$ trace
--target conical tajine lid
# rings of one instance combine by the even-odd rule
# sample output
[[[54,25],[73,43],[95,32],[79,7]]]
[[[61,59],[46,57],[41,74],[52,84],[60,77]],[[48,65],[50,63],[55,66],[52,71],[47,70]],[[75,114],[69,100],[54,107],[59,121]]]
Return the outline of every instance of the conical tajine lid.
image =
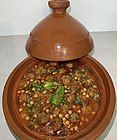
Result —
[[[91,37],[89,33],[85,27],[82,24],[72,17],[67,13],[66,14],[66,9],[70,6],[70,2],[67,0],[50,0],[48,3],[50,8],[52,8],[53,12],[43,20],[34,28],[30,34],[29,38],[26,45],[26,49],[29,55],[31,55],[33,57],[40,59],[52,61],[63,61],[77,59],[82,57],[90,53],[93,48],[93,42]]]

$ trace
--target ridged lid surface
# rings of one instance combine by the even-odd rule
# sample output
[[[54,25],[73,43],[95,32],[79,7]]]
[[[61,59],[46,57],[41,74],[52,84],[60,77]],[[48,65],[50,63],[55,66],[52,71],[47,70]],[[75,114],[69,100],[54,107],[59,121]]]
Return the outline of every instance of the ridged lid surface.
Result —
[[[26,49],[29,55],[31,55],[33,57],[40,59],[52,61],[63,61],[77,59],[82,57],[90,53],[93,48],[93,42],[91,37],[89,33],[85,27],[82,24],[72,17],[67,13],[66,14],[66,9],[69,7],[70,3],[68,0],[52,0],[48,2],[50,8],[52,8],[53,12],[53,13],[48,16],[37,25],[31,32],[26,45]]]

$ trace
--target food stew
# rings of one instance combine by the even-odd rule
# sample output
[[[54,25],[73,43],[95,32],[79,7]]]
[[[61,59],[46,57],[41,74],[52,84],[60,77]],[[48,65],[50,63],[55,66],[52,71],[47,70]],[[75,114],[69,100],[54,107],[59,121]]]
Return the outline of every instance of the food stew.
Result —
[[[32,131],[42,134],[50,136],[67,136],[75,133],[79,133],[82,129],[89,125],[95,117],[99,109],[100,105],[101,98],[100,87],[98,80],[95,73],[92,68],[89,67],[85,62],[79,63],[78,60],[67,62],[54,62],[40,61],[32,66],[25,74],[22,78],[19,85],[17,92],[17,105],[18,111],[22,121],[25,125],[28,128]]]

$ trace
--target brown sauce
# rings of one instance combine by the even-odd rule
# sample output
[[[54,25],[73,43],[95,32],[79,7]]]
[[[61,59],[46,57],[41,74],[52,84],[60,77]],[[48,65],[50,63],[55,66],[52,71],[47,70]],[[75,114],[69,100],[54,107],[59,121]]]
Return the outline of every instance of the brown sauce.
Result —
[[[99,109],[100,105],[101,96],[99,86],[95,74],[91,68],[84,63],[79,65],[78,61],[66,62],[55,62],[39,61],[38,63],[31,67],[23,77],[17,91],[17,106],[20,116],[22,120],[28,128],[32,131],[46,135],[55,136],[65,136],[73,134],[80,131],[88,125],[95,117]]]

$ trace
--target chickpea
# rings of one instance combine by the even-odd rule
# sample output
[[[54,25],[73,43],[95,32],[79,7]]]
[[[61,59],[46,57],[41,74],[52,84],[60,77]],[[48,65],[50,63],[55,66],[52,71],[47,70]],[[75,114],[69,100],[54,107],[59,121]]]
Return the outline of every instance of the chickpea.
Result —
[[[55,72],[52,73],[53,75],[57,73]]]
[[[35,129],[39,127],[38,125],[34,125],[34,127]]]
[[[82,93],[85,91],[81,90]]]
[[[76,112],[81,113],[81,110],[79,110]]]
[[[22,92],[20,91],[20,90],[16,92],[18,93]]]
[[[27,86],[30,82],[28,81],[26,82]]]
[[[67,128],[70,128],[70,125],[68,125]]]
[[[78,130],[78,127],[76,126],[73,128],[76,130]]]
[[[43,110],[44,112],[46,109],[46,107],[44,107]]]
[[[83,92],[83,96],[87,95],[86,94],[86,92]]]
[[[33,82],[33,79],[30,79],[30,82]]]
[[[24,92],[27,93],[29,93],[29,91]]]
[[[68,90],[70,90],[70,87],[67,87]]]
[[[69,110],[68,113],[71,114],[72,114],[72,110]]]
[[[97,86],[95,85],[93,85],[93,88],[97,88]]]
[[[24,78],[26,78],[26,75],[24,75]]]
[[[82,89],[86,92],[86,88]]]
[[[55,107],[53,111],[54,114],[58,115],[60,111],[58,107]]]
[[[42,78],[41,82],[44,83],[45,82]]]
[[[83,123],[81,121],[80,123],[81,127]]]
[[[69,118],[69,114],[66,114],[65,117],[68,118]]]
[[[36,118],[37,118],[37,114],[32,115]]]
[[[70,128],[71,131],[73,131],[73,128]]]
[[[40,75],[38,78],[41,79]]]
[[[26,103],[23,103],[23,106],[26,106]]]
[[[36,99],[38,96],[37,92],[34,96]]]
[[[52,115],[55,117],[58,115],[54,114]]]
[[[26,85],[25,83],[24,88],[28,86]]]
[[[61,114],[59,114],[59,117],[62,118],[64,116]]]
[[[26,118],[27,122],[29,119],[28,115]]]
[[[69,92],[67,91],[69,90],[65,90],[65,93]]]
[[[48,99],[46,102],[47,103],[49,103]]]
[[[79,78],[75,77],[73,78],[76,80]]]
[[[74,105],[71,107],[74,109],[76,109],[76,106]]]
[[[66,123],[64,122],[63,123],[66,127]]]
[[[63,121],[66,121],[66,119],[67,118],[63,117]]]
[[[33,91],[37,90],[33,87],[32,90]]]
[[[26,116],[26,114],[22,114],[21,117],[24,119]]]
[[[46,113],[50,112],[49,111],[49,109],[46,109]]]
[[[86,98],[89,98],[89,94],[86,94]]]
[[[24,93],[26,91],[22,90],[21,89],[21,93]]]
[[[96,113],[93,111],[92,114],[93,115]]]
[[[53,119],[53,115],[50,115],[50,119]]]
[[[45,89],[43,92],[44,94],[48,92],[46,91]]]
[[[22,112],[23,108],[19,108],[19,112]]]
[[[68,125],[71,123],[68,121],[65,122],[67,126]]]
[[[33,101],[30,101],[30,104],[33,105],[34,104]]]

